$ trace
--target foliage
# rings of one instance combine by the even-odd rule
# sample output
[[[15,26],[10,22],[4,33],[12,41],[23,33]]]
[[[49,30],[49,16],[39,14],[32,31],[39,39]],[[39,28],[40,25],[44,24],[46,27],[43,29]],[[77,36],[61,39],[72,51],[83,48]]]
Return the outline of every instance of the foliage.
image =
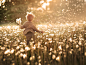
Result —
[[[17,18],[22,17],[20,18],[25,19],[26,12],[28,11],[28,6],[31,7],[35,7],[36,6],[37,8],[37,3],[41,0],[21,0],[23,1],[19,0],[11,0],[11,2],[10,2],[6,0],[7,1],[3,4],[2,2],[1,10],[0,11],[1,15],[0,13],[1,19],[0,18],[1,21],[0,22],[3,21],[7,22],[6,21],[10,22],[14,22],[16,19]],[[4,7],[3,8],[3,6],[4,6]]]

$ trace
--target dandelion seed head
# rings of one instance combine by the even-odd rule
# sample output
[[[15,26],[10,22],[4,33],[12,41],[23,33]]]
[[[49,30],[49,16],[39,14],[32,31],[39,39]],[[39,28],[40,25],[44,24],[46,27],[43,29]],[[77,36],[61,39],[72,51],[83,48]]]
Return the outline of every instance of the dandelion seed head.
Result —
[[[31,49],[29,47],[25,47],[25,50],[28,51]]]
[[[27,58],[27,54],[23,54],[23,57],[24,59]]]
[[[30,65],[30,62],[27,62],[27,65]]]
[[[14,49],[13,48],[10,52],[11,54],[14,53]]]
[[[58,49],[61,50],[62,50],[61,44],[59,47],[58,45]]]
[[[80,45],[76,45],[76,48],[80,47],[78,46]]]
[[[60,56],[56,57],[56,60],[59,61],[60,61]]]
[[[9,54],[10,53],[10,49],[8,49],[3,53],[5,54]]]
[[[54,49],[50,48],[50,52],[51,51]]]
[[[32,56],[31,58],[30,56],[30,60],[33,60]]]
[[[19,53],[21,54],[18,56],[23,57],[23,53]]]
[[[41,63],[37,64],[40,65],[41,65]]]
[[[35,56],[32,56],[33,59],[35,59]]]
[[[42,56],[38,56],[38,59],[42,58],[40,57]]]
[[[32,48],[35,50],[36,48],[35,44]],[[39,48],[39,47],[38,46],[38,48]]]
[[[55,59],[57,57],[54,55],[52,55],[52,59]]]
[[[84,54],[86,57],[86,52]]]

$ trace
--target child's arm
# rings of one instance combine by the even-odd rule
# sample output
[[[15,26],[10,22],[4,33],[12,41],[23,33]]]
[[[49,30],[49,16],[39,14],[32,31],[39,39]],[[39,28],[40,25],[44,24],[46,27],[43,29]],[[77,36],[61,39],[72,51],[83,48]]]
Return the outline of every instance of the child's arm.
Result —
[[[24,25],[21,25],[19,22],[20,29],[23,29],[24,27]]]
[[[39,31],[35,26],[33,26],[33,30],[40,33],[43,33],[43,31]]]
[[[25,27],[22,25],[20,25],[20,28],[23,29]]]

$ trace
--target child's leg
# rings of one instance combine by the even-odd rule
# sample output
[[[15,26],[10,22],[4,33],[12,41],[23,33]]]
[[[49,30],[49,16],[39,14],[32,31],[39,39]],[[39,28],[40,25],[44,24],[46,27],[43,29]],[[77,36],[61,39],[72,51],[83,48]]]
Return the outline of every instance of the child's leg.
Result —
[[[27,41],[27,45],[28,45],[31,39],[31,36],[29,35],[26,36]]]
[[[30,40],[27,40],[27,45],[28,45]]]
[[[32,37],[35,45],[35,35],[33,33],[33,37]]]
[[[34,34],[30,32],[30,34],[29,32],[26,36],[27,41],[27,45],[28,45],[31,39],[32,37],[34,41],[34,36],[33,38]]]

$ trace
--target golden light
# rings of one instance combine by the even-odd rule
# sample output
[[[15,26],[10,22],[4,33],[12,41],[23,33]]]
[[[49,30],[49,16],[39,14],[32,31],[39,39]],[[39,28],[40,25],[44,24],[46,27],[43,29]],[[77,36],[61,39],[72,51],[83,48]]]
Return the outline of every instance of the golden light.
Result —
[[[47,2],[53,1],[51,0],[47,0]]]
[[[10,52],[11,54],[14,53],[14,49],[13,48]]]
[[[19,52],[21,51],[19,51],[15,53],[16,56],[21,53]]]
[[[61,44],[59,47],[58,45],[59,50],[62,50]]]
[[[5,8],[5,6],[2,7]]]
[[[21,46],[17,46],[16,49],[19,49],[20,47]]]
[[[31,12],[26,12],[27,14],[25,17],[26,17],[26,21],[27,19],[28,14],[30,14],[32,14],[35,18],[35,15]]]
[[[76,45],[76,48],[80,47],[78,46],[80,45]]]
[[[56,57],[56,60],[59,61],[60,61],[60,56]]]
[[[23,57],[23,54],[21,52],[19,56],[22,57]]]
[[[24,60],[27,56],[27,54],[23,54],[23,55]]]
[[[57,57],[54,55],[52,55],[52,59],[55,59]]]
[[[86,24],[86,21],[84,21],[83,24]]]
[[[45,46],[47,43],[48,42],[45,42]]]
[[[41,63],[37,64],[40,65],[41,65]]]
[[[86,57],[86,52],[84,54]]]
[[[43,3],[42,6],[43,9],[46,10],[46,7],[50,5],[50,3]]]
[[[61,56],[62,52],[62,51],[60,51],[59,53]]]
[[[54,49],[50,48],[50,52],[51,51]]]
[[[3,2],[4,5],[5,1],[5,0],[0,0],[0,7]]]
[[[5,47],[1,47],[1,50],[5,50]]]
[[[40,48],[41,43],[39,41],[38,44],[38,48]]]
[[[79,51],[81,51],[81,48],[79,46]]]
[[[38,56],[38,59],[42,58],[40,57],[42,56]]]
[[[69,41],[72,42],[72,38],[69,38]]]
[[[3,61],[7,60],[5,59],[4,57]]]
[[[77,22],[76,21],[75,26],[79,26],[79,23]]]
[[[52,55],[51,51],[49,54],[50,55]]]
[[[42,11],[43,13],[43,9],[40,7],[36,9],[38,10],[36,11]]]
[[[8,49],[3,53],[5,54],[9,54],[10,53],[10,49]]]
[[[42,8],[46,10],[46,3],[43,3]]]
[[[0,7],[1,5],[1,0],[0,2]]]
[[[44,3],[44,1],[40,1],[40,4]]]
[[[53,34],[48,34],[53,37],[55,35]]]
[[[33,57],[30,57],[30,60],[33,60]]]
[[[56,50],[54,50],[55,55],[56,54]]]
[[[12,26],[7,26],[8,29],[12,28],[10,27]]]
[[[25,47],[26,52],[27,51],[31,49],[29,47]]]
[[[35,44],[33,47],[34,51],[36,48]]]
[[[68,26],[70,26],[70,24],[68,23],[65,24]]]
[[[40,62],[41,62],[41,58],[40,60],[37,61]]]
[[[30,65],[30,62],[27,62],[27,65]]]
[[[24,49],[22,48],[21,47],[20,52],[24,52]]]
[[[8,1],[11,2],[11,0]]]
[[[35,56],[32,56],[33,59],[35,59]]]
[[[2,3],[5,3],[5,0],[1,0]]]
[[[69,46],[70,45],[66,44],[66,48],[69,48]]]
[[[63,56],[66,57],[66,55]]]
[[[72,51],[69,51],[70,54],[72,54]]]
[[[50,3],[46,3],[46,6],[49,6]]]
[[[81,41],[80,40],[78,44],[81,45],[82,45]]]
[[[85,1],[86,3],[86,0],[84,0]]]
[[[12,65],[15,65],[15,63],[12,63]]]
[[[48,54],[52,56],[48,56],[57,61],[60,61],[62,57],[62,56],[60,56],[62,54],[64,55],[64,57],[68,57],[66,56],[66,49],[64,49],[64,47],[62,47],[62,45],[67,47],[66,48],[71,48],[71,50],[68,50],[69,54],[72,54],[72,51],[76,51],[70,47],[70,45],[71,43],[70,42],[74,41],[74,44],[77,41],[75,39],[73,39],[73,37],[70,36],[70,37],[67,38],[64,37],[65,35],[63,36],[61,41],[59,40],[60,36],[59,36],[63,32],[64,29],[65,28],[65,31],[69,32],[66,29],[69,29],[70,32],[72,31],[68,28],[68,26],[70,26],[70,28],[72,28],[73,29],[74,28],[74,30],[76,32],[76,28],[74,27],[73,28],[71,26],[73,26],[73,22],[72,25],[71,25],[71,23],[69,24],[69,23],[61,24],[60,25],[59,24],[57,25],[56,24],[54,25],[54,24],[49,24],[47,25],[47,24],[45,25],[44,24],[43,25],[41,24],[41,25],[38,25],[38,27],[40,31],[42,29],[45,31],[45,33],[43,33],[43,35],[39,33],[37,33],[37,37],[38,37],[38,39],[36,38],[37,41],[37,44],[38,44],[38,48],[36,49],[37,45],[34,45],[34,41],[33,42],[31,41],[30,45],[31,45],[29,48],[27,45],[25,46],[26,43],[24,43],[24,42],[26,42],[25,38],[23,40],[22,39],[23,37],[19,36],[20,38],[18,38],[16,37],[17,35],[14,34],[14,39],[16,39],[16,41],[15,41],[16,43],[19,41],[20,45],[19,44],[16,45],[16,50],[15,51],[17,51],[15,52],[15,55],[19,55],[20,57],[23,57],[24,59],[27,58],[27,54],[23,54],[23,53],[26,53],[26,52],[23,51],[27,51],[31,49],[31,51],[28,51],[31,52],[31,57],[29,57],[30,58],[30,60],[34,60],[35,58],[38,58],[37,63],[38,64],[43,61],[40,61],[40,58],[42,60],[42,55],[40,53],[41,50],[40,49],[42,49],[45,56],[44,56],[44,58],[47,57],[47,54]],[[21,31],[19,31],[18,27],[15,26],[14,27],[11,27],[11,26],[5,26],[5,27],[3,27],[3,28],[10,29],[13,28],[13,30],[12,29],[13,33],[16,33],[17,34],[17,32],[21,32]],[[76,49],[79,48],[79,50],[77,50],[77,51],[81,51],[83,49],[78,46],[83,44],[83,43],[81,38],[83,37],[83,35],[82,36],[81,35],[78,44],[75,44]],[[4,54],[8,54],[8,53],[14,53],[14,49],[11,49],[11,50],[9,49],[5,51]],[[4,39],[8,40],[8,42],[10,42],[11,40],[7,36],[6,37],[3,37]],[[4,34],[7,34],[7,32],[2,30],[2,27],[0,27],[0,30],[3,31]],[[64,45],[64,42],[66,41],[66,39],[68,39],[68,42],[67,42],[68,44]],[[35,56],[35,51],[39,52],[37,57]],[[74,26],[79,26],[79,23],[75,23],[76,25],[74,25]],[[16,22],[18,23],[20,21],[20,19],[17,20]],[[56,41],[56,44],[53,45],[52,42],[55,42]],[[3,49],[4,50],[6,49],[0,46],[1,47],[1,50]],[[72,34],[72,35],[75,35],[75,37],[77,36],[77,32],[76,35],[75,34]],[[46,6],[49,6],[49,3],[48,4],[46,3]],[[57,28],[54,28],[55,25],[57,26]],[[85,24],[86,22],[85,21],[82,24]],[[47,0],[48,2],[52,0]],[[46,51],[47,50],[49,51],[49,53]],[[86,56],[86,52],[84,54]],[[61,30],[62,27],[64,28]],[[29,14],[32,14],[32,13],[29,13]],[[56,35],[56,38],[55,38],[55,35]],[[33,38],[30,39],[33,40]],[[23,40],[25,40],[23,43]],[[35,48],[36,50],[34,51]],[[79,34],[81,34],[80,32]],[[51,36],[50,38],[49,36]],[[51,37],[53,37],[53,39]],[[54,38],[56,39],[54,40]],[[22,40],[22,42],[20,42]],[[64,40],[64,42],[62,40]],[[31,51],[33,51],[32,53]],[[21,52],[23,52],[22,54]],[[51,26],[51,29],[50,29]],[[71,33],[68,33],[71,34]],[[13,38],[12,41],[13,41]],[[25,49],[22,49],[25,48]],[[57,54],[57,55],[54,54]],[[59,56],[56,56],[59,55]],[[59,26],[61,26],[59,27]],[[15,29],[17,29],[15,30]],[[52,32],[54,32],[52,33]],[[7,43],[7,41],[6,42]],[[69,41],[71,41],[69,42]],[[44,42],[42,43],[42,42]],[[51,42],[49,43],[49,42]],[[43,44],[43,43],[45,43]],[[52,43],[50,44],[50,43]],[[46,45],[46,44],[48,44]],[[27,53],[29,53],[27,52]],[[71,26],[70,26],[71,25]],[[65,27],[64,27],[65,26]],[[67,27],[66,26],[67,26]],[[66,28],[65,27],[66,27]],[[48,28],[49,28],[49,29]],[[60,30],[59,29],[60,29]],[[9,31],[9,30],[8,30]],[[73,31],[73,30],[72,30]],[[66,33],[67,34],[67,33]],[[40,34],[40,35],[39,34]],[[68,35],[69,36],[69,35]],[[64,37],[64,38],[63,38]],[[42,39],[41,39],[42,38]],[[8,39],[9,39],[9,40]],[[78,39],[77,39],[78,40]],[[9,40],[10,40],[10,41]],[[17,41],[17,42],[16,41]],[[9,43],[8,43],[9,44]],[[19,46],[18,46],[19,45]],[[52,45],[52,46],[51,45]],[[48,47],[49,46],[49,47]],[[53,47],[54,46],[54,47]],[[42,52],[41,53],[42,53]],[[44,60],[45,61],[45,60]],[[39,61],[39,62],[38,61]],[[47,61],[46,61],[47,62]],[[30,63],[29,64],[30,64]]]
[[[16,23],[21,24],[22,20],[21,22],[21,18],[17,18],[16,21]]]

